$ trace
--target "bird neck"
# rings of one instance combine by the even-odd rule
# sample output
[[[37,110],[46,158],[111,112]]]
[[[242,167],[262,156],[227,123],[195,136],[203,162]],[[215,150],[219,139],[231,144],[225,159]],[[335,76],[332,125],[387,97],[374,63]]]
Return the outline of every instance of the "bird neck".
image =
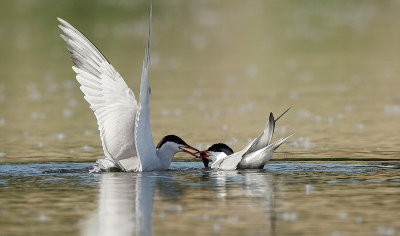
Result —
[[[167,144],[163,144],[158,150],[157,148],[157,155],[160,159],[160,161],[169,166],[172,161],[172,159],[174,156],[178,151],[173,147]]]
[[[213,156],[212,154],[210,157],[213,163],[214,162],[218,160],[227,156],[228,155],[223,152],[213,152]]]

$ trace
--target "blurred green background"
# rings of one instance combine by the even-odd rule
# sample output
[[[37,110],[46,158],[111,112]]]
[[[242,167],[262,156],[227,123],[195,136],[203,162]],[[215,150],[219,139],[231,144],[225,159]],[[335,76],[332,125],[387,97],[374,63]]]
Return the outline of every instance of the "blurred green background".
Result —
[[[174,0],[174,1],[153,1],[153,39],[151,76],[152,94],[152,125],[155,142],[168,133],[177,134],[193,145],[203,149],[214,142],[226,142],[236,150],[240,149],[252,138],[256,137],[265,125],[269,112],[280,113],[291,105],[293,109],[278,122],[275,138],[296,133],[273,159],[292,158],[325,158],[398,159],[400,140],[400,68],[400,1],[303,1],[255,0],[248,1]],[[56,16],[65,19],[83,32],[106,56],[138,96],[140,70],[145,48],[149,2],[120,0],[84,1],[16,0],[18,1],[0,1],[0,162],[96,160],[102,153],[95,118],[79,90],[64,43],[59,37]]]

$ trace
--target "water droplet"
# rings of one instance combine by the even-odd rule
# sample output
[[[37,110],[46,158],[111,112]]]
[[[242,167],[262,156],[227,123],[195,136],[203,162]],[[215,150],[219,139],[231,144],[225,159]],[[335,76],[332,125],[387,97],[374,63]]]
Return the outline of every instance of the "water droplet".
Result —
[[[226,124],[222,124],[220,127],[221,130],[227,130],[228,129],[228,125]]]
[[[198,50],[202,50],[206,48],[208,44],[207,39],[204,35],[196,35],[192,36],[192,44],[194,48]]]
[[[395,74],[393,70],[394,69],[388,68],[386,68],[384,72],[384,76],[389,79],[394,78]]]
[[[282,220],[285,221],[289,222],[293,222],[298,220],[298,217],[296,213],[283,213],[282,216]]]
[[[384,112],[387,114],[400,114],[400,105],[388,105],[384,107]]]
[[[302,74],[299,78],[299,80],[306,83],[311,82],[314,80],[314,75],[310,74]]]
[[[348,215],[346,212],[341,212],[337,214],[337,218],[342,220],[347,219]]]
[[[64,89],[68,91],[74,89],[75,85],[75,81],[71,80],[68,80],[64,82],[63,85]]]
[[[183,114],[183,110],[180,108],[176,108],[176,110],[175,108],[173,112],[175,116],[181,116]]]
[[[345,106],[345,110],[348,111],[353,111],[354,110],[354,106],[352,104],[348,104]]]
[[[29,117],[32,119],[45,119],[46,117],[46,113],[44,112],[40,112],[34,111],[36,112],[32,112]]]
[[[75,99],[73,98],[68,100],[68,105],[74,107],[78,105],[78,101]]]
[[[176,205],[168,209],[169,211],[180,212],[183,210],[183,206],[181,205]]]
[[[64,108],[63,111],[63,116],[67,118],[73,116],[74,115],[74,111],[68,108]]]
[[[297,100],[299,96],[298,92],[294,91],[291,91],[289,94],[289,98],[295,100],[296,98]]]
[[[377,227],[377,231],[376,229],[377,234],[382,235],[393,235],[395,233],[395,229],[392,227],[382,226]]]
[[[292,59],[288,59],[285,63],[286,68],[289,70],[295,70],[298,66],[298,62],[296,60]]]
[[[305,187],[305,192],[308,196],[315,188],[315,187],[309,184],[306,184]]]
[[[91,150],[94,148],[88,145],[84,145],[83,147],[82,145],[82,149],[86,151]]]
[[[305,149],[308,149],[316,146],[315,143],[311,142],[309,138],[307,137],[300,137],[296,140],[292,141],[289,145],[293,147],[299,148],[301,147]]]
[[[42,99],[42,95],[37,86],[35,83],[28,83],[26,86],[28,97],[29,100],[32,101],[40,101]]]
[[[170,115],[170,111],[169,110],[164,108],[165,109],[161,109],[160,112],[160,114],[163,116],[169,116]]]
[[[340,120],[344,119],[344,114],[340,113],[336,115],[336,117],[339,121]]]
[[[258,73],[257,67],[253,65],[252,66],[248,66],[245,71],[245,74],[249,77],[255,77]]]
[[[37,216],[37,220],[43,222],[45,222],[49,220],[49,217],[46,215],[44,214],[40,214]]]
[[[164,218],[168,215],[163,211],[160,211],[158,214],[159,217]]]
[[[88,136],[92,136],[93,135],[93,131],[91,130],[85,130],[84,133],[84,135]]]
[[[238,139],[234,138],[231,139],[224,142],[225,143],[228,145],[233,145],[237,143],[238,141]]]
[[[205,110],[206,106],[204,103],[200,103],[197,105],[197,109],[200,110]]]
[[[340,232],[336,231],[333,231],[331,234],[331,236],[340,236],[341,235]]]
[[[310,111],[306,110],[299,110],[297,114],[298,114],[299,117],[309,117],[311,115]]]
[[[281,127],[277,127],[275,128],[275,132],[282,134],[285,134],[287,131],[287,127],[285,126],[279,126]]]
[[[320,116],[316,116],[315,115],[314,120],[316,123],[320,123],[322,121],[322,117]]]
[[[61,140],[65,139],[66,135],[63,133],[58,133],[60,134],[56,134],[55,137],[56,139]]]
[[[214,233],[218,233],[221,232],[222,227],[218,224],[214,224],[213,227],[213,231]]]

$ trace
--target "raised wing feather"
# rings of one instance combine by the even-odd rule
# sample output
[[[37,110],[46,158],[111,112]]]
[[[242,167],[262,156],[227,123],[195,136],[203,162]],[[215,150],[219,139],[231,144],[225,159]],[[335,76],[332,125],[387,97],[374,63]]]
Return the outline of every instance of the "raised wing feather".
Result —
[[[275,126],[275,120],[272,112],[271,111],[269,118],[269,120],[262,133],[253,141],[251,145],[243,155],[244,156],[246,156],[248,154],[256,151],[267,146],[271,141]]]
[[[134,95],[120,75],[91,41],[75,28],[63,19],[57,18],[60,23],[59,28],[64,32],[61,36],[64,40],[71,55],[72,61],[76,65],[72,67],[76,74],[76,78],[81,85],[80,88],[84,94],[84,98],[87,100],[97,119],[103,148],[106,158],[114,161],[117,166],[124,170],[132,170],[138,167],[138,162],[134,139],[135,119],[138,108],[136,100]]]
[[[293,134],[283,138],[282,138],[272,143],[267,146],[256,151],[244,157],[241,161],[238,166],[239,169],[250,168],[263,168],[266,163],[271,159],[275,150],[285,141],[293,135]]]
[[[137,152],[141,165],[139,169],[141,171],[150,171],[159,168],[160,161],[158,158],[153,140],[150,123],[150,98],[151,90],[149,84],[150,55],[151,41],[151,31],[152,7],[150,4],[150,10],[149,19],[147,47],[146,48],[141,77],[140,96],[140,101],[139,110],[136,117],[135,127],[135,143],[137,148]]]
[[[263,148],[269,145],[271,142],[275,127],[275,123],[285,114],[289,111],[291,107],[290,107],[286,110],[279,116],[275,119],[272,112],[271,114],[270,112],[269,120],[264,129],[262,133],[255,139],[251,142],[249,146],[244,149],[248,150],[242,155],[245,156],[250,153],[254,152]]]

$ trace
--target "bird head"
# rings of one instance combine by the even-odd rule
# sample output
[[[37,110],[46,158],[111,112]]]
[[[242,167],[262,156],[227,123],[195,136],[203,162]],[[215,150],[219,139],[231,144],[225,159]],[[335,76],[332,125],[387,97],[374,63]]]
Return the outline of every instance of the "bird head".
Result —
[[[156,148],[159,149],[163,147],[166,147],[171,150],[175,153],[180,152],[185,152],[193,156],[197,157],[197,155],[200,151],[193,147],[189,145],[181,138],[175,135],[168,135],[164,137],[163,137],[157,145]]]
[[[220,157],[221,157],[233,154],[234,153],[232,149],[227,145],[223,143],[217,143],[212,145],[206,150],[200,151],[198,156],[196,156],[196,157],[201,159],[203,163],[205,168],[208,168],[209,162],[210,160],[214,161]]]

